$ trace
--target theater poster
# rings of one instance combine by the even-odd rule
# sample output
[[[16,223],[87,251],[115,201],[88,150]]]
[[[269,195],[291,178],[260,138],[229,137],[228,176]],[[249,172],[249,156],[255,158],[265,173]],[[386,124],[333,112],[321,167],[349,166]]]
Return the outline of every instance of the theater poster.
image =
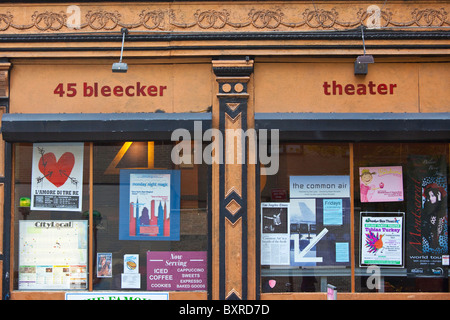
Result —
[[[179,240],[180,234],[180,172],[177,170],[135,170],[120,170],[120,213],[119,240],[165,240],[174,241]]]
[[[369,212],[361,212],[360,246],[361,260],[359,265],[378,265],[388,267],[403,267],[404,262],[404,213],[391,213]]]
[[[32,167],[31,196],[31,210],[60,211],[81,211],[82,207],[83,173],[83,159],[84,143],[35,143],[33,146]]]
[[[408,189],[407,218],[407,265],[408,271],[419,276],[422,275],[435,276],[444,275],[444,271],[442,267],[443,261],[448,255],[448,214],[447,201],[448,185],[446,167],[446,161],[444,156],[427,156],[418,155],[409,157],[408,179],[407,183]]]

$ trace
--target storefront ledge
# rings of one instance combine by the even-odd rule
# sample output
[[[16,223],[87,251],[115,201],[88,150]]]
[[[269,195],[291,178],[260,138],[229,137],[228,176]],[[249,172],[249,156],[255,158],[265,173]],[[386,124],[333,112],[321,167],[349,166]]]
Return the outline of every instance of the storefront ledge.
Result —
[[[15,291],[11,292],[11,300],[64,300],[65,298],[65,292],[47,292],[27,291]]]
[[[211,127],[211,113],[88,113],[68,113],[66,114],[5,114],[2,118],[2,132],[4,140],[10,142],[29,142],[88,141],[92,142],[103,141],[146,141],[150,139],[157,140],[170,139],[173,131],[177,129],[185,129],[190,132],[194,132],[194,123],[199,120],[202,124],[202,129],[206,130]]]
[[[337,300],[450,300],[450,293],[422,293],[424,292],[416,293],[412,292],[392,293],[341,293],[337,292]],[[327,296],[326,293],[265,293],[261,294],[261,300],[326,300]]]
[[[279,129],[281,140],[300,140],[319,141],[323,140],[338,141],[448,141],[450,137],[450,113],[445,113],[255,113],[255,129]]]
[[[260,299],[263,300],[327,300],[327,294],[322,292],[318,292],[306,293],[296,292],[298,293],[263,293],[260,295]]]
[[[13,291],[11,294],[11,300],[65,300],[65,292],[61,292],[57,291],[53,292],[45,291]],[[207,300],[207,292],[169,292],[169,300]]]

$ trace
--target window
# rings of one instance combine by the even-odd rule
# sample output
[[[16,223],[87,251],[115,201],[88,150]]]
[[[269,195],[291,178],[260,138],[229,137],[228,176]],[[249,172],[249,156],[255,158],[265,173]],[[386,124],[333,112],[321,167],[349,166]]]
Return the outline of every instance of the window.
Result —
[[[448,144],[442,143],[366,143],[354,145],[354,175],[355,228],[356,292],[448,292],[448,196]],[[364,263],[364,259],[372,260],[377,268],[372,268]],[[377,246],[371,242],[370,237],[379,242]],[[367,216],[374,218],[366,224]],[[395,220],[403,224],[403,229]]]
[[[88,232],[89,188],[89,145],[81,142],[76,144],[15,144],[14,149],[15,156],[14,167],[14,218],[15,226],[14,289],[25,290],[59,290],[88,289]]]
[[[272,176],[262,176],[261,181],[261,260],[262,292],[320,292],[326,290],[327,283],[333,283],[339,291],[350,291],[350,175],[349,148],[348,144],[308,144],[283,141],[280,145],[279,172]]]
[[[339,292],[448,292],[448,187],[449,145],[445,143],[351,143],[340,144],[320,143],[297,143],[283,140],[280,144],[280,171],[274,176],[261,176],[261,292],[325,292],[328,284],[334,285]]]
[[[15,239],[14,290],[67,290],[76,289],[95,290],[176,291],[207,291],[208,212],[207,208],[208,174],[207,165],[174,165],[170,158],[174,143],[170,141],[144,141],[146,142],[84,143],[14,144]],[[63,192],[67,180],[55,181],[55,175],[50,173],[51,160],[55,162],[53,172],[70,172],[63,165],[64,153],[74,153],[76,162],[81,159],[82,164],[78,171],[74,167],[67,178],[70,183],[77,173],[81,173],[78,183],[82,185],[82,194],[79,198],[80,207],[68,207],[76,198],[68,198],[69,191]],[[42,208],[36,207],[36,194],[41,195]],[[73,145],[82,147],[82,152],[78,154],[73,149]],[[32,182],[38,178],[41,186],[35,186]],[[93,224],[89,226],[89,217],[91,210]],[[73,164],[67,159],[69,167]],[[44,163],[47,169],[42,169]]]

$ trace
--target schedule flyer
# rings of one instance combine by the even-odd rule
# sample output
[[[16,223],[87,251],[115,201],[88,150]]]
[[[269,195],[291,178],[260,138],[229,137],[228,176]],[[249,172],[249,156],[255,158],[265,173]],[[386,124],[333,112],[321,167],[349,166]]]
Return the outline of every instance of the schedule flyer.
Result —
[[[84,220],[21,220],[19,223],[19,289],[31,290],[38,289],[42,290],[53,289],[87,289],[87,244],[88,222]]]
[[[361,214],[361,265],[378,265],[402,267],[403,265],[403,257],[404,237],[403,224],[404,218],[403,214],[389,217],[387,216],[377,216],[376,213],[372,215]]]

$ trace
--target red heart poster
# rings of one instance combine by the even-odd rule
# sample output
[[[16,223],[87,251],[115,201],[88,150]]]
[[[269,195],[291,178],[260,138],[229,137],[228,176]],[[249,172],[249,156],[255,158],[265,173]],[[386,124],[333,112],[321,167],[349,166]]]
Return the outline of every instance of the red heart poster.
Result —
[[[70,211],[81,211],[83,167],[83,155],[84,143],[35,143],[33,147],[32,182],[32,193],[31,210]]]
[[[46,179],[58,188],[65,184],[68,179],[69,178],[75,163],[75,158],[72,152],[66,152],[57,160],[53,152],[43,154],[39,161],[39,169]]]

